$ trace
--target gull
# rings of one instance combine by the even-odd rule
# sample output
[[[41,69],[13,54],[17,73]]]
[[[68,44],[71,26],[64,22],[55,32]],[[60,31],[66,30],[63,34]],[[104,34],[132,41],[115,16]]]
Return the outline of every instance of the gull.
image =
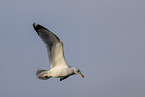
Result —
[[[33,26],[34,30],[36,31],[38,35],[42,40],[45,44],[47,49],[49,59],[50,69],[51,70],[46,70],[38,69],[36,73],[37,78],[42,80],[46,80],[52,77],[56,78],[60,78],[60,82],[61,81],[69,77],[69,76],[77,74],[78,75],[82,76],[84,79],[84,76],[79,69],[68,65],[67,64],[64,57],[63,47],[63,43],[62,42],[56,35],[46,28],[39,24],[34,23]]]

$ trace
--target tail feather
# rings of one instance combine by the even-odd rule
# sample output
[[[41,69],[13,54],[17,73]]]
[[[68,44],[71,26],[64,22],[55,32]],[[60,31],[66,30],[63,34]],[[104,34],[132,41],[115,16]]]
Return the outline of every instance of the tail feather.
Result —
[[[47,76],[47,71],[49,70],[45,70],[39,69],[38,71],[37,69],[36,75],[38,79],[45,80],[49,79],[50,77]]]

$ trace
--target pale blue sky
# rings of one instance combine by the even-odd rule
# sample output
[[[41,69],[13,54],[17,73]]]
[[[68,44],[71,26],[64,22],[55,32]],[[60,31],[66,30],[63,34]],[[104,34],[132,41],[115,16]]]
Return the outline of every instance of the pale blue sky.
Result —
[[[1,29],[0,42],[0,97],[73,97],[145,97],[145,10],[145,0],[0,0],[0,31]],[[47,53],[45,46],[32,27],[33,22],[41,24],[56,34],[64,43],[65,57],[69,65],[77,67],[81,70],[85,77],[84,79],[77,75],[69,77],[69,78],[61,82],[57,79],[53,78],[45,81],[38,80],[35,75],[37,69],[49,69]]]

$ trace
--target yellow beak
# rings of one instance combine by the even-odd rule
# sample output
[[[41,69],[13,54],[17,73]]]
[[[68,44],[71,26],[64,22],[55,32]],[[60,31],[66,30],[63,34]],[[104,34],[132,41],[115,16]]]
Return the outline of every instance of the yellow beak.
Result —
[[[84,75],[80,73],[77,74],[81,76],[84,78]]]

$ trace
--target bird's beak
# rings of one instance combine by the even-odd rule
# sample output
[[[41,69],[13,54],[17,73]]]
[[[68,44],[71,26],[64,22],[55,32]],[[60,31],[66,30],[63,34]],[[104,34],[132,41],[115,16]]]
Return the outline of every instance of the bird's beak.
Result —
[[[80,73],[77,74],[81,76],[84,78],[84,75]]]

